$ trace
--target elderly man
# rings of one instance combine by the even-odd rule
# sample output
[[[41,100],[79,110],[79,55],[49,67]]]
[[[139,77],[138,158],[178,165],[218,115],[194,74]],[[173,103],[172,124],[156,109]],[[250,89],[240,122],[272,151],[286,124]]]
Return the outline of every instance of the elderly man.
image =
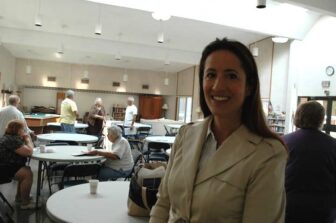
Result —
[[[75,132],[75,128],[74,126],[76,119],[78,116],[79,115],[76,103],[75,102],[73,99],[74,95],[74,91],[70,90],[69,89],[66,93],[66,99],[63,100],[61,104],[61,115],[60,120],[61,126],[61,130],[64,132],[74,133]]]
[[[17,109],[18,106],[20,102],[20,100],[19,96],[15,95],[10,95],[8,101],[8,103],[9,105],[5,107],[0,110],[0,136],[1,138],[4,134],[8,123],[13,120],[18,120],[22,121],[24,125],[24,129],[25,133],[29,134],[34,135],[34,132],[28,128],[25,118],[21,111]]]
[[[107,149],[107,151],[103,150],[94,150],[89,152],[89,154],[103,156],[106,158],[104,165],[99,172],[99,180],[104,181],[111,179],[114,180],[118,178],[126,177],[131,173],[134,163],[131,151],[129,142],[121,135],[121,128],[115,125],[112,126],[108,128],[108,133],[107,137],[110,142],[112,142],[112,147]]]
[[[128,97],[126,110],[125,113],[124,125],[133,127],[134,123],[136,119],[136,115],[138,114],[138,110],[136,106],[132,103],[134,103],[134,98],[132,97]]]

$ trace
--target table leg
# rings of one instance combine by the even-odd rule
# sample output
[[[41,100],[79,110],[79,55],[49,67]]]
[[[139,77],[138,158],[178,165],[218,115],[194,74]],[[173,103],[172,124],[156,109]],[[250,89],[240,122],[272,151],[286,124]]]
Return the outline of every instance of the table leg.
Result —
[[[42,161],[39,160],[38,165],[38,173],[37,182],[36,197],[36,204],[35,202],[36,206],[34,207],[38,208],[39,207],[38,205],[40,193],[41,187],[41,177],[42,165]]]

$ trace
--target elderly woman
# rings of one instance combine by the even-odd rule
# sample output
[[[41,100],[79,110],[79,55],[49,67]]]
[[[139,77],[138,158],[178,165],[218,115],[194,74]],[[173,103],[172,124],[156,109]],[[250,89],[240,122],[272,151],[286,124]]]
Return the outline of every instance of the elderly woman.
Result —
[[[294,123],[299,129],[294,132],[284,136],[284,140],[288,147],[289,151],[289,157],[286,169],[286,175],[285,182],[287,199],[286,216],[286,223],[296,223],[300,222],[311,223],[320,223],[333,222],[328,220],[331,213],[331,208],[335,207],[336,189],[336,140],[330,136],[320,131],[322,125],[324,120],[325,110],[321,104],[315,101],[309,101],[299,106],[295,114]]]
[[[105,120],[105,116],[106,114],[105,109],[102,103],[102,99],[100,98],[96,98],[94,104],[91,108],[88,117],[88,134],[93,135],[100,137],[102,135],[103,127]]]
[[[33,176],[32,172],[29,166],[26,166],[27,157],[32,155],[33,151],[33,145],[28,134],[24,132],[25,126],[23,122],[18,120],[13,120],[8,123],[4,136],[0,138],[0,164],[9,167],[8,175],[18,181],[16,199],[16,201],[21,203],[21,209],[31,209],[35,208],[35,204],[31,202],[29,196],[32,184]]]
[[[111,151],[93,150],[88,153],[91,154],[103,156],[107,158],[103,166],[100,170],[99,175],[99,180],[105,181],[110,179],[114,180],[118,178],[125,177],[131,173],[132,169],[134,163],[130,147],[130,145],[126,139],[121,136],[122,131],[121,131],[120,127],[116,126],[117,125],[113,125],[108,128],[108,133],[107,137],[110,142],[112,142],[112,146]]]

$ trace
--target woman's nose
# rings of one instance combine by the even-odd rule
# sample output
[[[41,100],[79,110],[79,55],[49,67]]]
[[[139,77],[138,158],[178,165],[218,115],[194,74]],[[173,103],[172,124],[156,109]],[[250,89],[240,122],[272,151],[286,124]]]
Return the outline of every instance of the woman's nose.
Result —
[[[222,77],[218,76],[215,80],[213,86],[211,87],[215,90],[220,90],[225,89],[226,85],[225,79]]]

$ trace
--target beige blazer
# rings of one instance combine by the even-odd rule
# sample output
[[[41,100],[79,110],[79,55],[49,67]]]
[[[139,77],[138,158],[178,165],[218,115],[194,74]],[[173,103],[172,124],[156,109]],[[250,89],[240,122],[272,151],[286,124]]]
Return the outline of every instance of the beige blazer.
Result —
[[[218,222],[229,223],[284,223],[285,202],[284,175],[287,153],[284,147],[278,140],[260,137],[252,133],[242,124],[217,150],[215,154],[201,170],[197,172],[202,148],[206,137],[208,125],[212,118],[210,117],[201,122],[187,125],[181,128],[174,144],[165,176],[160,186],[158,200],[151,212],[150,223],[173,222],[195,222],[204,223],[209,222],[214,223]]]

